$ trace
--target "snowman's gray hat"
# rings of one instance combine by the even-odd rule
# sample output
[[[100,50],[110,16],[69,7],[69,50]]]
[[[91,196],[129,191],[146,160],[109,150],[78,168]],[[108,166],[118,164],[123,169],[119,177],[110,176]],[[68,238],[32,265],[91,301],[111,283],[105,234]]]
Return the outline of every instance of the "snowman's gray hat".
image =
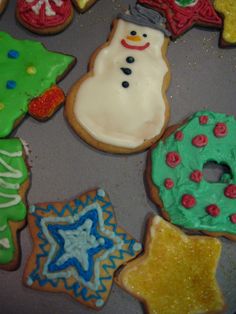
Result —
[[[165,26],[166,19],[158,12],[151,9],[146,8],[138,4],[135,6],[130,6],[129,12],[125,13],[120,13],[117,18],[120,18],[126,21],[139,25],[148,27],[162,31],[165,35],[169,37],[171,35],[169,31],[166,28],[166,24]]]

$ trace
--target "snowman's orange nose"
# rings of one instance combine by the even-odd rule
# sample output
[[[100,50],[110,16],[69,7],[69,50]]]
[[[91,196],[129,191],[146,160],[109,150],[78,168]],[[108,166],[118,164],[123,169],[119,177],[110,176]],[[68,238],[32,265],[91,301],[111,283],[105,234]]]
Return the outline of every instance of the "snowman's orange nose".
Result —
[[[128,36],[126,37],[128,40],[137,42],[142,40],[142,38],[141,37],[137,35],[138,36]]]

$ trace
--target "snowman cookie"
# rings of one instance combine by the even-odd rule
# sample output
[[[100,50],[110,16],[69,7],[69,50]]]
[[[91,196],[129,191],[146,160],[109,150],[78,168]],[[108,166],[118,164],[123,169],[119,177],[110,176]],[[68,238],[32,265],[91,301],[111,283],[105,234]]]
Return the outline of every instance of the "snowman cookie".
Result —
[[[8,0],[0,0],[0,14],[3,12],[8,2]]]
[[[73,18],[73,8],[70,0],[17,0],[16,16],[19,22],[28,29],[35,33],[42,34],[51,34],[60,32],[66,28],[71,22]]]
[[[165,93],[169,85],[170,77],[167,61],[165,56],[169,40],[168,39],[169,32],[165,29],[164,20],[159,13],[138,5],[130,10],[130,14],[121,15],[115,20],[113,30],[107,43],[97,50],[91,59],[89,72],[73,86],[67,98],[65,110],[65,115],[71,125],[81,138],[94,147],[103,151],[115,153],[131,153],[145,150],[155,142],[160,137],[164,130],[169,116],[169,108]]]

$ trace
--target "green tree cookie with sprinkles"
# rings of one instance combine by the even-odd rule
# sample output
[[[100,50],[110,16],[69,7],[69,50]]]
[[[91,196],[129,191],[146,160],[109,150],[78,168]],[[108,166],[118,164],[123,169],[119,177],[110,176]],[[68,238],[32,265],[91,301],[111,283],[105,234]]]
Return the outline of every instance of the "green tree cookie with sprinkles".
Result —
[[[151,151],[148,167],[148,180],[151,190],[151,197],[162,209],[163,215],[173,223],[187,229],[198,230],[214,235],[222,235],[236,241],[236,130],[236,121],[234,117],[219,113],[204,111],[196,113],[179,127],[171,127],[162,140]],[[226,175],[224,174],[218,182],[210,182],[206,180],[203,174],[203,167],[209,162],[215,162],[215,163],[228,166],[230,170],[230,174]]]
[[[36,41],[26,40],[18,40],[12,37],[8,34],[4,32],[0,32],[0,64],[1,68],[0,77],[0,137],[4,137],[10,134],[23,118],[28,113],[38,120],[45,120],[52,116],[52,115],[64,101],[65,97],[63,92],[60,88],[56,86],[56,82],[71,68],[75,61],[74,57],[58,53],[50,52],[40,43]]]

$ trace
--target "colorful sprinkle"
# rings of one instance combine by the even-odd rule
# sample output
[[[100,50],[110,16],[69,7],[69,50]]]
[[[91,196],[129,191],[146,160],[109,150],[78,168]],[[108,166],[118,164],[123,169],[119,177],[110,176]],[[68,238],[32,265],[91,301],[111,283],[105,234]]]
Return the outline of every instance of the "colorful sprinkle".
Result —
[[[206,146],[208,143],[208,139],[206,135],[202,134],[200,135],[198,135],[193,138],[192,143],[195,146],[199,148]]]
[[[31,75],[33,75],[37,73],[37,69],[33,66],[29,66],[26,70],[27,73]]]
[[[220,213],[220,208],[216,205],[214,204],[212,204],[206,207],[206,212],[213,217],[217,217]]]
[[[214,131],[214,135],[217,137],[224,137],[226,136],[228,132],[227,127],[225,123],[217,123],[215,126]]]
[[[202,179],[203,175],[201,171],[200,170],[196,170],[192,172],[190,176],[190,179],[195,182],[199,183]]]
[[[8,53],[8,58],[13,59],[17,59],[19,56],[19,52],[15,50],[9,50]]]
[[[194,207],[196,205],[196,201],[194,197],[193,196],[189,194],[186,194],[182,196],[182,198],[181,202],[184,207],[188,209]]]
[[[182,141],[184,137],[184,136],[183,132],[179,130],[179,132],[178,130],[175,134],[175,139],[178,141]]]
[[[164,185],[166,189],[172,189],[174,185],[174,183],[172,179],[168,178],[166,179],[165,180]]]
[[[10,81],[7,81],[6,86],[7,89],[15,89],[16,87],[16,81],[12,80],[8,80]]]
[[[181,159],[180,155],[176,152],[169,152],[168,154],[167,152],[166,158],[166,162],[169,167],[174,168],[178,165],[180,164],[181,160]]]
[[[202,124],[207,124],[209,119],[208,116],[204,115],[203,115],[199,117],[199,123]]]
[[[3,110],[5,106],[1,101],[0,104],[0,110]]]
[[[234,214],[230,216],[230,219],[233,224],[236,224],[236,214]]]
[[[224,195],[229,198],[234,199],[236,198],[236,186],[235,184],[231,184],[227,186],[224,191]]]

